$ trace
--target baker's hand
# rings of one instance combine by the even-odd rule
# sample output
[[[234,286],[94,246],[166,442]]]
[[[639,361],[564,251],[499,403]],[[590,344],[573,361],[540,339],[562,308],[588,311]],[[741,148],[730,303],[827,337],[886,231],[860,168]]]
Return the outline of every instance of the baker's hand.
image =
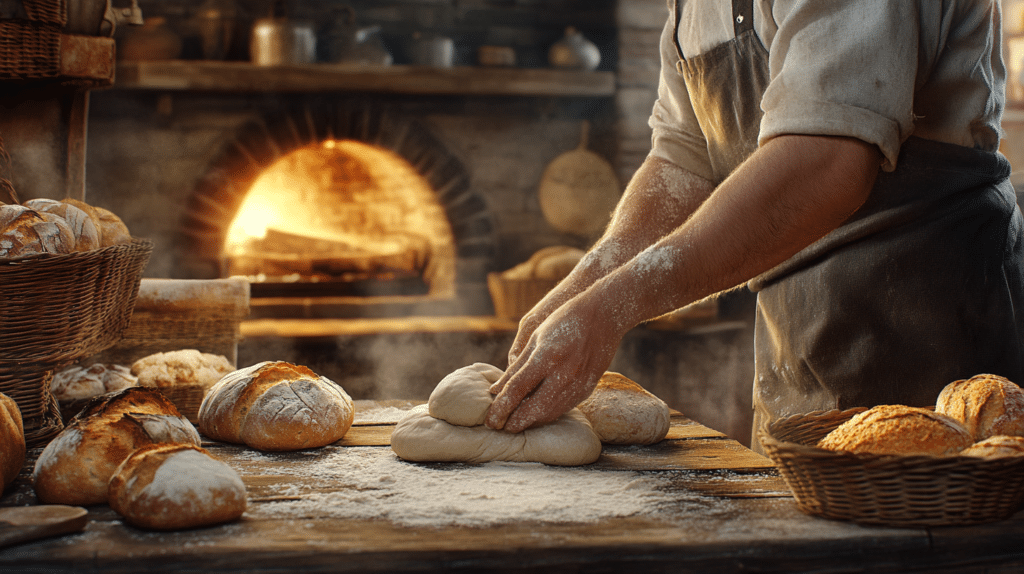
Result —
[[[610,365],[621,336],[617,331],[611,328],[601,306],[593,305],[578,297],[559,308],[538,326],[515,361],[490,389],[497,395],[489,408],[485,424],[492,428],[515,432],[556,419],[590,395],[600,377]]]

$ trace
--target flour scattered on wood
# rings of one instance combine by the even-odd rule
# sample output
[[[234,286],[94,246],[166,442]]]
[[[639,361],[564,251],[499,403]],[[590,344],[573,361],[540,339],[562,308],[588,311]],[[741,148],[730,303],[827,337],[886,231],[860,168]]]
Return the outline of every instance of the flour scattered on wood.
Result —
[[[656,514],[668,503],[676,510],[683,503],[678,492],[671,493],[663,489],[668,483],[664,478],[632,471],[600,471],[592,469],[547,466],[542,464],[493,462],[479,465],[453,464],[415,464],[402,461],[387,448],[348,447],[328,450],[308,459],[289,458],[287,464],[281,464],[273,453],[250,452],[248,458],[254,463],[238,470],[243,476],[256,475],[270,463],[275,473],[294,476],[296,480],[256,497],[246,514],[254,518],[283,518],[384,519],[400,525],[413,527],[480,526],[518,522],[586,523],[608,518]],[[329,483],[339,485],[330,492],[318,491],[318,486]],[[701,498],[691,493],[683,496],[693,502]]]

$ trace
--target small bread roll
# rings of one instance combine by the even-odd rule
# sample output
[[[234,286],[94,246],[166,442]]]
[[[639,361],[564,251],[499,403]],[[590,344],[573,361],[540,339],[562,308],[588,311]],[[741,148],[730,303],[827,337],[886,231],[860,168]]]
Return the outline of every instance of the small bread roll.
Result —
[[[822,449],[859,453],[906,455],[932,455],[939,456],[956,454],[973,443],[970,433],[957,421],[945,415],[923,408],[898,405],[879,405],[856,415],[825,436],[817,445]]]
[[[966,456],[972,456],[990,458],[1009,456],[1024,456],[1024,437],[1017,436],[995,435],[978,442],[962,451],[959,455]]]
[[[200,445],[200,438],[195,428],[156,390],[131,387],[121,391],[94,398],[43,450],[36,462],[31,479],[37,496],[45,503],[77,505],[101,504],[107,501],[107,485],[111,476],[124,459],[137,449],[154,443],[180,443]]]
[[[246,489],[238,473],[225,463],[212,457],[209,452],[197,446],[178,444],[161,444],[142,447],[127,458],[116,470],[109,482],[107,501],[112,509],[134,526],[159,530],[176,530],[217,524],[237,519],[244,513],[247,503]]]
[[[99,227],[101,231],[101,247],[106,247],[116,245],[126,244],[131,242],[131,236],[128,228],[118,216],[109,210],[99,207],[93,206],[99,217]]]
[[[48,253],[62,254],[74,251],[74,234],[69,225],[61,217],[51,214],[38,212],[22,205],[0,205],[0,257],[11,258]]]
[[[89,398],[106,393],[121,390],[138,384],[137,378],[123,365],[96,363],[89,367],[74,366],[63,369],[55,374],[51,383],[51,392],[58,401],[68,401]]]
[[[942,390],[936,402],[936,412],[949,416],[961,422],[977,441],[997,435],[1024,436],[1024,390],[1004,377],[988,374],[980,374],[965,380],[958,380],[951,383]]]
[[[341,386],[305,367],[283,362],[262,362],[226,375],[208,391],[199,409],[199,428],[204,435],[215,440],[244,444],[264,451],[282,451],[321,447],[340,440],[351,426],[354,416],[354,406],[351,399]]]
[[[507,279],[522,280],[530,279],[561,280],[571,272],[585,253],[579,249],[567,246],[549,246],[536,251],[528,260],[502,272],[502,276]]]
[[[179,350],[153,354],[137,360],[131,367],[131,373],[137,377],[140,386],[162,388],[186,385],[197,385],[207,390],[225,375],[236,369],[225,356],[208,353],[203,353],[194,349]]]
[[[82,209],[70,203],[49,199],[39,198],[26,201],[24,205],[39,212],[51,213],[64,219],[70,227],[75,238],[75,251],[86,251],[98,248],[100,244],[100,233],[93,219]]]
[[[588,420],[604,444],[630,444],[649,445],[663,440],[667,434],[670,426],[670,409],[666,403],[630,379],[618,373],[606,372],[600,379],[593,393],[577,406]]]
[[[25,462],[26,452],[26,446],[23,422],[20,410],[15,401],[7,395],[0,393],[0,493],[15,480]]]

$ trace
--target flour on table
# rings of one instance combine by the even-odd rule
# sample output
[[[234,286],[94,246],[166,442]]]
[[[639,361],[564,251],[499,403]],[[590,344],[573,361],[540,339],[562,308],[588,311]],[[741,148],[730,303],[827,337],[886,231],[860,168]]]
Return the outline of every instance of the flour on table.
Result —
[[[258,496],[246,513],[253,518],[315,519],[384,519],[399,525],[416,527],[481,526],[518,522],[587,523],[609,518],[653,514],[670,504],[679,504],[678,496],[659,490],[669,483],[665,478],[632,471],[600,471],[526,463],[491,462],[479,465],[449,464],[425,465],[404,462],[387,449],[378,447],[332,447],[318,456],[298,459],[290,457],[287,464],[273,464],[274,473],[296,477],[295,481],[281,485],[271,498],[292,496],[297,499],[260,502]],[[255,476],[280,454],[253,452],[248,454],[255,464],[239,470],[244,479],[247,473]],[[316,485],[328,483],[338,485],[334,491],[326,492],[316,490]]]

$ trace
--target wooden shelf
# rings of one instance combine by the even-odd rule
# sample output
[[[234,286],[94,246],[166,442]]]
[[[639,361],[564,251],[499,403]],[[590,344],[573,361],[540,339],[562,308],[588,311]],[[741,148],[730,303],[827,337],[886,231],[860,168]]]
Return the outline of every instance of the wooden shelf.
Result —
[[[146,90],[237,92],[365,92],[432,95],[502,95],[525,96],[604,97],[613,95],[615,91],[615,77],[613,72],[477,67],[431,68],[412,66],[369,67],[345,65],[316,64],[264,67],[245,62],[173,60],[165,61],[118,63],[114,88]]]

